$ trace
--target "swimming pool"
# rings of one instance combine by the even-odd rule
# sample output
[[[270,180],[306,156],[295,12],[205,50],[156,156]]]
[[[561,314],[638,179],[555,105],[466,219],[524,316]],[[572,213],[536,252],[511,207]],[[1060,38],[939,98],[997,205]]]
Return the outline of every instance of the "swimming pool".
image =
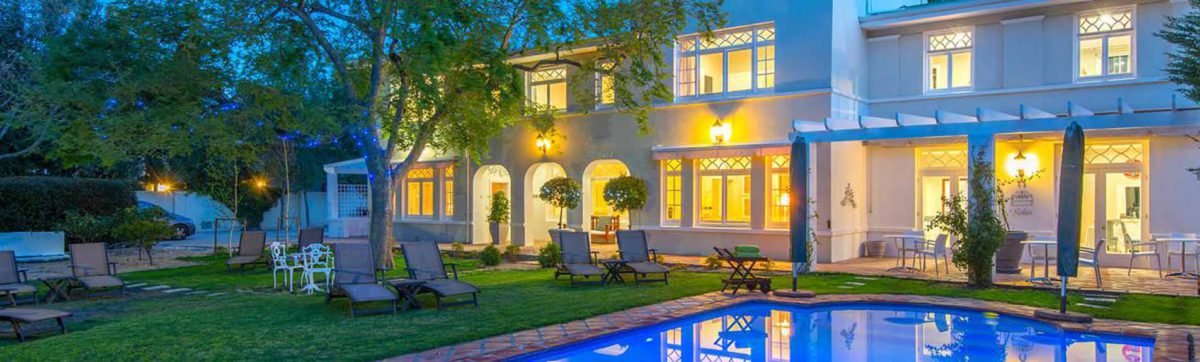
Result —
[[[846,303],[812,307],[785,305],[766,302],[748,302],[690,317],[613,334],[515,358],[514,361],[726,361],[889,361],[1120,361],[1137,362],[1152,361],[1153,339],[1063,331],[1054,326],[1031,319],[951,308],[882,304]]]

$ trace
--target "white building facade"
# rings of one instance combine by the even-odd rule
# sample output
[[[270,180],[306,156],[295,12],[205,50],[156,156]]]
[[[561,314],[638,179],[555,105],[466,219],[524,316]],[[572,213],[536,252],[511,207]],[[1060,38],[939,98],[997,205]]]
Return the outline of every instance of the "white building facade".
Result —
[[[926,222],[941,210],[943,197],[965,192],[970,150],[984,150],[1007,194],[1017,196],[1008,208],[1011,229],[1046,235],[1054,232],[1061,132],[1073,121],[1082,125],[1087,133],[1084,240],[1107,239],[1108,264],[1128,264],[1128,242],[1170,232],[1200,232],[1200,218],[1193,210],[1200,201],[1200,180],[1186,168],[1200,166],[1200,148],[1186,135],[1200,133],[1200,109],[1180,95],[1163,70],[1170,45],[1156,35],[1168,17],[1191,10],[1186,0],[1079,1],[1075,0],[844,1],[727,0],[727,24],[711,42],[687,33],[663,52],[672,59],[674,99],[657,102],[649,116],[650,134],[640,134],[632,117],[609,109],[611,90],[602,77],[582,77],[586,84],[571,84],[574,68],[544,68],[526,75],[529,100],[561,109],[556,135],[544,149],[539,134],[522,127],[511,128],[492,143],[491,152],[479,166],[447,156],[429,156],[408,176],[397,196],[398,239],[490,243],[485,218],[491,193],[506,192],[513,204],[508,240],[515,245],[540,245],[549,241],[547,230],[557,225],[559,212],[534,197],[543,182],[557,176],[569,176],[584,184],[584,201],[579,209],[565,211],[567,227],[596,231],[597,236],[612,225],[649,230],[652,247],[666,254],[709,255],[713,246],[757,244],[772,258],[788,258],[789,145],[794,136],[811,141],[810,180],[819,262],[835,262],[861,256],[864,242],[902,231],[925,229]],[[338,174],[362,173],[361,160],[328,165],[330,233],[343,236],[365,234],[366,186],[339,180]],[[650,199],[644,209],[617,216],[604,202],[601,191],[609,179],[629,174],[647,181]],[[584,111],[571,87],[595,89],[597,108]],[[537,55],[513,62],[535,62]],[[1010,182],[1023,175],[1027,182]]]

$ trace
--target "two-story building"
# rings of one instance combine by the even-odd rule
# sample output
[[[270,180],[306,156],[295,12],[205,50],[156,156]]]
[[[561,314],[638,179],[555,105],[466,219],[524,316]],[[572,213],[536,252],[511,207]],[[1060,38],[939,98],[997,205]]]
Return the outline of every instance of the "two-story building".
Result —
[[[552,140],[520,126],[504,131],[480,166],[433,154],[411,172],[398,192],[397,234],[403,239],[489,243],[485,218],[491,193],[504,191],[512,200],[509,240],[516,245],[544,244],[560,213],[534,196],[547,179],[565,175],[582,182],[584,198],[581,208],[566,211],[568,227],[600,231],[612,223],[649,231],[652,246],[665,253],[707,256],[715,245],[758,244],[771,258],[788,258],[789,146],[794,135],[811,141],[810,193],[816,218],[818,262],[834,262],[860,256],[864,242],[897,232],[918,229],[942,209],[942,198],[965,192],[970,149],[986,150],[1011,201],[1007,214],[1013,229],[1039,234],[1054,234],[1062,131],[1073,121],[1083,125],[1087,133],[1084,228],[1085,240],[1108,239],[1106,264],[1126,265],[1129,240],[1149,240],[1151,234],[1200,231],[1195,205],[1200,204],[1200,180],[1186,168],[1200,166],[1200,146],[1186,136],[1200,131],[1200,109],[1180,95],[1163,70],[1170,45],[1156,35],[1169,17],[1191,9],[1185,0],[970,0],[948,1],[894,0],[726,0],[728,25],[707,42],[694,33],[681,35],[671,48],[662,49],[672,61],[674,98],[656,103],[649,116],[650,134],[640,134],[633,117],[613,110],[611,84],[602,77],[574,77],[575,68],[546,67],[526,74],[528,100],[562,110]],[[365,234],[366,185],[337,184],[337,174],[362,172],[361,160],[329,165],[332,235]],[[617,216],[605,202],[601,191],[609,179],[628,174],[644,179],[651,190],[646,208]],[[572,88],[594,89],[595,101],[580,102]],[[532,64],[540,56],[512,60]],[[570,56],[588,57],[586,49]]]

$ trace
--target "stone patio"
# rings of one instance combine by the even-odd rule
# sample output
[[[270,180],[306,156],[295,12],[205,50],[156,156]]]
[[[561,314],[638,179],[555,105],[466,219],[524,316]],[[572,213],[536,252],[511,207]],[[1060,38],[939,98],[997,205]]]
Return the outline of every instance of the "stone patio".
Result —
[[[748,293],[735,296],[721,293],[708,293],[571,322],[539,328],[392,358],[387,361],[498,361],[623,331],[686,317],[743,302],[759,300],[796,305],[812,306],[821,304],[851,302],[892,303],[926,306],[945,306],[978,311],[989,311],[1033,319],[1036,308],[1002,303],[943,297],[900,295],[822,295],[809,299],[788,299],[757,293]],[[1091,324],[1082,324],[1047,322],[1065,330],[1114,334],[1155,339],[1154,353],[1155,361],[1188,361],[1188,334],[1200,334],[1200,327],[1110,320],[1097,320]]]

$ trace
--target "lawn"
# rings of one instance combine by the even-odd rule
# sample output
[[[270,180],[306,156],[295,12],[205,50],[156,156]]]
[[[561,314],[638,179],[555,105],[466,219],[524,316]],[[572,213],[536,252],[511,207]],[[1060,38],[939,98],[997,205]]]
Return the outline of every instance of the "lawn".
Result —
[[[9,338],[0,340],[0,360],[279,360],[373,360],[596,315],[717,290],[722,273],[675,272],[670,285],[587,286],[571,287],[564,281],[553,281],[550,270],[507,270],[479,269],[474,261],[457,260],[463,268],[463,279],[481,287],[480,308],[457,308],[439,312],[428,309],[397,314],[350,318],[344,299],[327,306],[321,296],[296,295],[270,290],[270,272],[226,273],[218,259],[198,258],[204,265],[164,270],[125,273],[121,276],[128,281],[170,285],[228,293],[214,297],[174,295],[142,292],[126,298],[60,303],[51,306],[72,311],[79,315],[70,322],[71,333],[65,336],[41,336],[21,345]],[[802,285],[819,293],[900,293],[972,298],[1046,307],[1058,305],[1053,292],[1010,288],[964,289],[960,285],[885,278],[862,280],[842,274],[816,274],[803,277]],[[1200,324],[1200,298],[1132,295],[1123,297],[1112,309],[1085,309],[1096,317],[1167,323]],[[866,284],[849,290],[837,288],[850,280]],[[790,283],[782,275],[775,280],[779,287]]]

